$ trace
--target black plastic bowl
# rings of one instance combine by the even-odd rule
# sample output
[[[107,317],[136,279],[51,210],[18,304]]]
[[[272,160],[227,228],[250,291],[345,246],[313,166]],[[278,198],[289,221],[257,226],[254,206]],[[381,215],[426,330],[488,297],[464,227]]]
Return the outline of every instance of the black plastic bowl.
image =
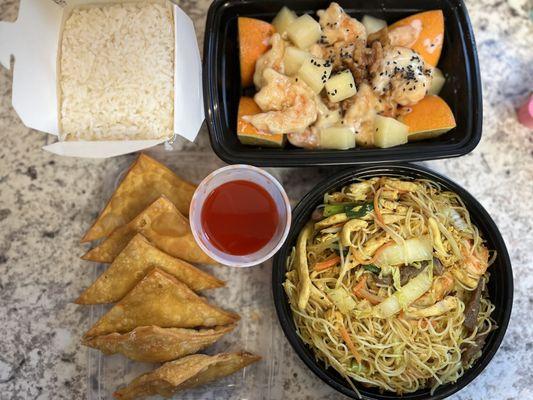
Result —
[[[236,125],[239,99],[242,94],[252,95],[253,90],[241,88],[240,75],[237,18],[241,15],[271,21],[278,11],[285,5],[301,14],[305,12],[315,15],[317,10],[326,8],[331,2],[327,0],[215,0],[208,11],[204,42],[203,77],[204,105],[211,144],[216,154],[227,163],[242,163],[260,166],[272,166],[344,165],[385,162],[403,162],[454,157],[466,154],[474,149],[481,138],[482,120],[482,106],[481,85],[478,61],[474,38],[466,7],[461,0],[362,0],[358,1],[338,0],[339,4],[351,15],[361,19],[365,13],[383,19],[390,23],[418,12],[433,9],[442,9],[445,19],[445,34],[443,52],[438,66],[447,75],[447,82],[440,94],[452,109],[458,126],[444,135],[434,139],[411,143],[388,149],[371,149],[357,148],[349,150],[306,150],[289,145],[281,149],[264,148],[242,145],[237,138]]]
[[[387,400],[397,399],[408,400],[436,400],[445,398],[462,389],[478,376],[488,364],[498,349],[506,331],[511,313],[513,294],[513,280],[511,264],[506,247],[501,235],[492,219],[480,204],[466,190],[442,176],[420,166],[400,164],[389,164],[381,166],[372,166],[346,170],[335,174],[319,184],[302,199],[294,210],[292,225],[287,240],[274,259],[272,284],[274,301],[279,321],[288,340],[300,358],[318,377],[338,391],[353,398],[359,398],[343,377],[332,368],[326,369],[324,364],[316,359],[313,351],[297,336],[288,299],[281,284],[285,281],[286,259],[295,243],[299,232],[308,220],[316,206],[322,203],[324,193],[340,188],[358,179],[365,179],[378,176],[386,176],[429,179],[440,184],[445,189],[453,191],[461,197],[470,213],[472,221],[480,230],[490,249],[495,249],[498,254],[495,262],[489,269],[491,276],[488,287],[490,298],[496,307],[492,315],[499,328],[489,334],[481,356],[475,363],[457,382],[440,386],[432,396],[428,389],[401,396],[388,392],[380,393],[378,389],[355,385],[364,399]]]

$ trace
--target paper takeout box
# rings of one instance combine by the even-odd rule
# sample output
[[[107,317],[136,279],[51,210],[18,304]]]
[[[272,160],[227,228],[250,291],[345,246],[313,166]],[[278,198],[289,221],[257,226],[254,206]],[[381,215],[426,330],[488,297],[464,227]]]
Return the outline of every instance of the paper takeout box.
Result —
[[[59,137],[57,56],[61,38],[61,30],[63,18],[73,7],[84,4],[115,3],[119,1],[89,0],[21,0],[18,20],[14,23],[0,22],[0,61],[6,68],[10,68],[10,57],[14,55],[14,65],[12,98],[13,106],[24,124],[29,127]],[[193,24],[191,20],[179,7],[172,3],[174,14],[175,47],[174,68],[174,133],[191,141],[194,140],[204,119],[201,74],[201,61]],[[155,140],[87,141],[58,141],[43,148],[58,155],[95,158],[105,158],[141,150],[165,142],[165,139]]]

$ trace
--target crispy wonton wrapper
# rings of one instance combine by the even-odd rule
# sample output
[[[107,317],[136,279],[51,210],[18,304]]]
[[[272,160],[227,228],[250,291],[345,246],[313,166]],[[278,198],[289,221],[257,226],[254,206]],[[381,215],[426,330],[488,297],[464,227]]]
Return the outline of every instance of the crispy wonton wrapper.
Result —
[[[234,330],[236,325],[229,325],[212,329],[203,329],[199,330],[179,328],[163,328],[155,326],[144,326],[136,328],[132,331],[125,334],[113,333],[84,340],[82,344],[101,350],[105,355],[120,353],[133,360],[144,362],[164,362],[174,360],[197,352],[213,344],[224,335]]]
[[[141,375],[132,381],[128,386],[115,392],[114,395],[117,399],[126,400],[135,399],[158,394],[164,397],[171,397],[178,391],[202,385],[215,380],[225,377],[234,373],[252,363],[258,361],[260,357],[247,352],[239,353],[223,353],[212,356],[200,354],[191,355],[172,362],[165,363],[159,368],[151,372]]]
[[[224,286],[224,282],[186,262],[173,257],[161,251],[149,243],[141,234],[136,234],[116,258],[108,269],[100,275],[96,281],[82,293],[76,301],[77,304],[97,304],[117,302],[122,298],[153,268],[157,267],[175,277],[196,292]]]
[[[180,178],[164,165],[142,153],[130,167],[127,173],[111,197],[106,206],[97,219],[83,237],[81,242],[86,242],[106,237],[117,228],[129,222],[150,204],[162,195],[168,197],[183,215],[188,216],[190,202],[196,187],[192,184]]]
[[[233,324],[240,319],[239,315],[224,310],[208,303],[206,299],[197,295],[184,284],[162,270],[155,268],[132,289],[127,295],[104,315],[93,326],[83,337],[87,338],[112,333],[126,333],[140,326],[156,325],[165,328],[183,328],[210,327]]]
[[[216,262],[205,254],[197,244],[190,228],[189,222],[166,197],[161,196],[150,205],[129,223],[116,229],[109,237],[96,247],[88,251],[81,259],[106,263],[111,263],[126,246],[136,233],[140,233],[159,249],[175,257],[191,262],[213,264]]]

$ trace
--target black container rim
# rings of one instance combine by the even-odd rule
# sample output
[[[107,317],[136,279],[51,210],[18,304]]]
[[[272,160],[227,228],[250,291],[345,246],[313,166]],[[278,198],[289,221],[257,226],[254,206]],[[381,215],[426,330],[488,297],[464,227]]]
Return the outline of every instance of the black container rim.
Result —
[[[448,0],[452,5],[456,15],[460,12],[459,25],[463,37],[467,79],[470,83],[466,96],[472,98],[468,107],[474,105],[470,127],[471,135],[467,135],[461,140],[455,143],[423,147],[422,151],[418,149],[411,149],[401,146],[379,152],[375,149],[344,150],[316,150],[312,157],[303,149],[294,149],[288,152],[256,147],[251,147],[245,151],[233,151],[224,140],[223,129],[215,116],[221,110],[216,96],[220,79],[220,72],[211,58],[216,48],[216,36],[211,35],[211,29],[205,30],[202,69],[204,108],[211,146],[218,157],[229,164],[249,164],[261,167],[294,167],[336,165],[342,166],[421,161],[458,157],[469,153],[479,144],[482,134],[483,109],[482,111],[482,89],[478,56],[473,31],[468,12],[463,0]],[[248,3],[242,0],[215,0],[209,8],[206,21],[206,27],[216,26],[221,10],[234,4]]]
[[[273,261],[272,282],[273,297],[278,318],[283,331],[290,344],[301,360],[316,376],[341,393],[352,398],[368,400],[441,400],[464,388],[480,374],[490,362],[500,346],[508,326],[512,310],[514,284],[510,258],[503,238],[492,218],[479,202],[465,189],[448,178],[424,167],[405,163],[388,163],[390,164],[354,167],[335,173],[320,182],[300,200],[293,212],[293,220],[287,240],[275,256]],[[358,397],[356,392],[350,388],[344,378],[334,379],[329,375],[320,361],[316,361],[311,349],[297,335],[287,297],[282,286],[285,277],[286,257],[293,244],[289,241],[295,238],[295,231],[300,226],[300,222],[307,217],[324,193],[344,185],[358,178],[386,175],[391,176],[423,177],[439,183],[443,187],[456,193],[462,198],[470,211],[475,210],[490,232],[494,246],[498,253],[498,258],[504,269],[506,298],[501,299],[502,317],[497,321],[498,329],[490,334],[492,338],[486,343],[481,356],[463,375],[457,382],[445,384],[437,389],[434,395],[430,395],[428,390],[418,391],[410,394],[398,395],[388,392],[380,394],[373,393],[356,383],[357,388],[362,396]],[[482,231],[485,237],[488,232]]]

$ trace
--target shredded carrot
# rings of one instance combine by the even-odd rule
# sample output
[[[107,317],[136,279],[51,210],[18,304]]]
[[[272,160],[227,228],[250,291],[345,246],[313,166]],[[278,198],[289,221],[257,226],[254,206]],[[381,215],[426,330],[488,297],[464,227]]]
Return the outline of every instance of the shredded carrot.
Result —
[[[367,291],[366,286],[367,276],[366,274],[361,277],[361,278],[358,283],[354,286],[353,291],[354,294],[358,297],[366,299],[372,304],[377,304],[381,303],[384,299],[371,293]]]
[[[376,193],[374,197],[373,204],[376,218],[379,219],[377,220],[383,224],[384,224],[384,221],[381,213],[379,207],[379,198],[382,192],[383,188],[380,188]]]
[[[347,329],[343,326],[342,325],[339,329],[340,333],[348,348],[355,358],[360,365],[362,362],[362,360],[361,356],[355,347],[355,346],[348,334]]]
[[[354,294],[357,294],[362,289],[366,287],[366,283],[367,277],[368,276],[364,275],[362,277],[353,289]]]
[[[332,267],[337,264],[340,260],[340,256],[335,256],[331,258],[321,262],[316,263],[314,266],[314,271],[322,271]]]
[[[384,299],[367,291],[367,290],[363,288],[358,290],[355,294],[357,296],[363,298],[367,300],[372,304],[374,305],[379,304],[384,301]]]
[[[418,320],[421,328],[423,329],[427,329],[429,325],[433,327],[432,321],[427,318],[422,318],[424,319]]]

